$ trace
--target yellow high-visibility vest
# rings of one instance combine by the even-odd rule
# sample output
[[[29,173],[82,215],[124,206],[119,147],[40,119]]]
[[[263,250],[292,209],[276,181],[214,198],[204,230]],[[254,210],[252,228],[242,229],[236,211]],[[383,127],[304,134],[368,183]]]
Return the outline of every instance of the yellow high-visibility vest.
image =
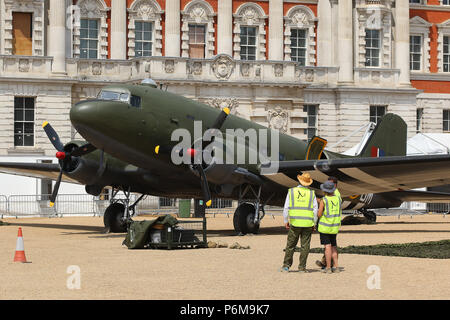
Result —
[[[297,187],[289,189],[289,208],[288,208],[290,224],[296,227],[310,227],[314,226],[314,213],[313,209],[314,203],[313,203],[315,195],[313,190],[305,187]]]
[[[324,206],[323,213],[319,221],[318,228],[319,233],[331,234],[337,234],[339,230],[341,223],[341,216],[342,212],[341,207],[341,198],[336,195],[332,196],[324,196],[323,199]]]

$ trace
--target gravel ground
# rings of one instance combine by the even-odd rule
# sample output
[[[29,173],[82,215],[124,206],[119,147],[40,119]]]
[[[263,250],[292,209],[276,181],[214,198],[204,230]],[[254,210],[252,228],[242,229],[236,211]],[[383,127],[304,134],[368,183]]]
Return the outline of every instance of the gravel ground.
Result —
[[[337,291],[332,297],[340,299],[447,299],[450,295],[450,259],[442,260],[345,254],[340,255],[340,265],[345,269],[339,274],[321,274],[313,262],[320,258],[321,254],[310,254],[307,267],[311,272],[307,274],[300,274],[296,272],[280,273],[286,241],[286,234],[281,217],[267,217],[263,220],[259,235],[234,236],[231,216],[208,217],[208,240],[249,245],[250,250],[233,250],[226,248],[173,250],[129,250],[121,244],[126,234],[104,234],[102,217],[40,218],[2,219],[11,225],[0,227],[0,267],[2,271],[0,286],[0,299],[227,299],[323,299],[323,293],[332,288]],[[441,215],[410,216],[379,216],[377,225],[343,226],[338,237],[338,246],[431,241],[450,238],[450,217],[445,218]],[[22,227],[27,260],[32,263],[13,263],[18,226]],[[70,266],[79,268],[80,289],[73,288],[77,283],[71,280],[73,276]],[[312,239],[311,247],[320,247],[319,236],[316,232]],[[293,271],[297,268],[298,257],[298,252],[294,257]],[[374,287],[374,279],[379,279],[379,288]]]

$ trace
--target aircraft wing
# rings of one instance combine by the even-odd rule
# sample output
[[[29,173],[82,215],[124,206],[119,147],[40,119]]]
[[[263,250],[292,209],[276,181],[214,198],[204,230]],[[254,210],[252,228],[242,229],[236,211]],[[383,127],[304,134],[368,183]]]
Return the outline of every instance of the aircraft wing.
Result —
[[[404,202],[408,202],[413,201],[417,202],[434,203],[450,203],[450,193],[439,192],[429,191],[403,190],[405,191],[398,191],[390,192],[383,194],[379,194],[388,197],[392,197],[400,200]]]
[[[327,180],[329,176],[335,176],[338,180],[338,187],[343,197],[357,194],[378,193],[450,184],[450,155],[430,155],[428,156],[401,156],[370,158],[347,158],[320,160],[302,160],[274,162],[260,165],[260,171],[263,176],[281,185],[292,187],[298,185],[297,174],[308,172],[315,181],[312,187],[318,189],[323,182]],[[278,173],[270,173],[268,168],[278,166]]]
[[[3,173],[16,175],[34,178],[47,179],[57,180],[60,169],[59,164],[41,163],[32,163],[10,162],[0,163],[0,173]],[[80,183],[73,179],[72,179],[65,175],[63,175],[62,181],[72,183]]]

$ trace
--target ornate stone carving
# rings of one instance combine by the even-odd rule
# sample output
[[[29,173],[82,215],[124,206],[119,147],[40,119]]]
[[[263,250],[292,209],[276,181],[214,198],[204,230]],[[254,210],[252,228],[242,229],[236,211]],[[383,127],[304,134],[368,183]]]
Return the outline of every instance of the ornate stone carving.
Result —
[[[197,5],[191,9],[190,16],[196,23],[200,23],[205,20],[207,20],[207,15],[205,10],[201,5]]]
[[[308,17],[305,12],[300,11],[298,11],[294,13],[291,19],[292,19],[292,23],[296,25],[296,26],[300,28],[309,26],[309,21]]]
[[[241,75],[244,77],[249,77],[250,75],[250,71],[251,67],[249,63],[242,63],[240,67]]]
[[[89,18],[95,18],[101,16],[100,7],[99,9],[98,2],[95,0],[79,0],[77,4],[80,9],[80,12],[81,16]]]
[[[288,129],[288,125],[289,115],[288,111],[284,110],[280,107],[278,106],[273,110],[269,110],[268,113],[268,118],[269,128],[271,128],[279,131],[283,133],[286,133]]]
[[[216,77],[220,80],[227,80],[231,75],[234,69],[235,63],[228,55],[218,55],[215,59],[212,65],[212,69]]]
[[[313,82],[314,80],[314,70],[308,69],[307,71],[306,69],[305,76],[305,81],[309,82]]]
[[[202,74],[202,62],[196,61],[192,62],[191,60],[191,62],[187,62],[186,66],[187,70],[187,74],[200,75]]]
[[[154,7],[150,1],[142,1],[137,8],[137,15],[141,17],[142,19],[148,21],[146,20],[154,19],[156,18],[155,14],[156,12]]]
[[[174,64],[175,64],[174,60],[166,60],[165,63],[165,72],[168,73],[174,73],[175,68]]]
[[[259,16],[255,9],[250,7],[251,8],[246,8],[244,12],[243,13],[243,21],[249,25],[252,25],[258,21],[256,20],[260,17]]]
[[[275,64],[274,67],[274,73],[276,77],[282,77],[283,75],[283,65],[281,64]]]
[[[102,73],[102,67],[100,63],[98,62],[94,62],[92,65],[92,74],[95,75],[101,75]]]
[[[206,104],[221,110],[226,107],[230,109],[230,113],[235,115],[236,113],[237,115],[237,110],[236,110],[239,104],[238,100],[235,98],[211,98],[206,101]]]
[[[20,59],[19,62],[19,71],[22,72],[29,72],[30,68],[30,63],[28,59]]]

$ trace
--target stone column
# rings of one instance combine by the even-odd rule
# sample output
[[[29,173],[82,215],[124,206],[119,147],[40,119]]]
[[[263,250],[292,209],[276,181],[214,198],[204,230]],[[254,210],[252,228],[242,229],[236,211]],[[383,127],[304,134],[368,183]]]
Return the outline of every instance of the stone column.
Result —
[[[344,83],[353,83],[353,33],[352,0],[339,0],[338,3],[338,55],[339,77],[339,82]]]
[[[332,57],[334,53],[332,39],[332,13],[330,0],[319,0],[318,5],[318,34],[317,36],[318,40],[317,47],[318,45],[317,52],[318,66],[332,66]]]
[[[127,20],[126,1],[122,0],[112,0],[111,5],[111,42],[112,46],[111,51],[111,59],[126,60],[127,56],[127,41],[126,26]]]
[[[166,3],[165,16],[166,14],[165,29],[165,56],[172,57],[179,57],[181,45],[180,44],[180,36],[181,32],[180,27],[180,0],[167,0]]]
[[[57,0],[50,0],[48,38],[49,36],[48,49],[48,55],[53,57],[52,70],[53,73],[66,73],[66,54],[65,50],[66,44],[66,10],[65,1]]]
[[[284,48],[283,44],[284,36],[283,28],[284,22],[283,15],[283,0],[269,0],[269,60],[278,60],[280,61],[284,60]]]
[[[399,84],[406,86],[410,86],[410,63],[409,44],[410,38],[409,9],[409,2],[406,0],[396,0],[395,17],[395,68],[400,69]]]
[[[233,28],[232,5],[232,0],[219,0],[218,3],[218,20],[217,29],[218,27],[217,52],[219,54],[227,54],[233,57]]]

